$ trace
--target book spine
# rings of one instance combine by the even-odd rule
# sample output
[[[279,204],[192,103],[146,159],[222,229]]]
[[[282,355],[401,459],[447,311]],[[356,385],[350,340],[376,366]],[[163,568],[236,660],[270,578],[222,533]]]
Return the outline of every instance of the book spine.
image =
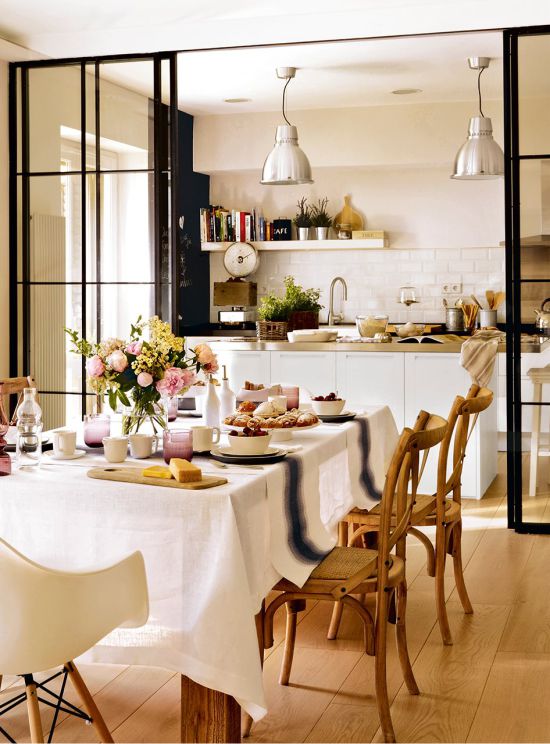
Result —
[[[251,214],[247,213],[245,215],[245,240],[248,241],[252,240],[252,218]]]
[[[241,214],[238,210],[235,213],[235,241],[240,243],[241,239]]]
[[[385,231],[381,230],[352,230],[352,239],[385,239],[386,235]]]
[[[244,212],[240,212],[240,241],[245,241],[246,239],[246,213]]]

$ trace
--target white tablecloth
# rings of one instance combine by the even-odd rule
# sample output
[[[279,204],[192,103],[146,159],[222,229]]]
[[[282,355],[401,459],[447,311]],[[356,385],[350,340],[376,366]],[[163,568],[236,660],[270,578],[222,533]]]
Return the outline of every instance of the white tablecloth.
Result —
[[[86,477],[86,468],[106,461],[98,454],[55,466],[49,465],[34,472],[14,470],[13,476],[0,479],[0,536],[30,558],[51,567],[77,570],[113,562],[137,549],[144,554],[150,597],[149,622],[141,629],[120,629],[108,635],[86,658],[104,662],[153,665],[173,669],[206,686],[233,695],[256,720],[266,713],[254,619],[263,599],[281,576],[303,584],[314,566],[335,543],[337,522],[354,506],[367,506],[375,501],[382,488],[385,471],[397,440],[397,429],[388,407],[368,409],[358,420],[338,426],[323,426],[296,434],[291,444],[303,446],[280,463],[260,470],[218,470],[204,458],[195,458],[205,472],[228,477],[228,484],[208,490],[190,491],[97,480]]]

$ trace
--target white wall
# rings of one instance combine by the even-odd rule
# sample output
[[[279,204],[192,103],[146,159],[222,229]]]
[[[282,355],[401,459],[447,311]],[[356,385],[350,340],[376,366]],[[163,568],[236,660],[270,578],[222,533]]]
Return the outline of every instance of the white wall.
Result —
[[[258,282],[260,294],[281,288],[284,275],[292,273],[301,284],[322,288],[324,305],[328,305],[328,288],[334,275],[344,276],[349,288],[346,316],[350,318],[366,309],[386,310],[393,320],[444,321],[441,293],[443,282],[463,282],[463,295],[504,288],[504,249],[498,245],[504,238],[504,188],[502,179],[463,182],[450,179],[455,154],[465,138],[469,117],[476,112],[474,103],[462,102],[292,112],[291,120],[299,127],[300,144],[310,159],[315,184],[303,186],[263,186],[259,184],[261,164],[271,148],[278,114],[262,114],[222,116],[199,116],[195,118],[195,170],[211,173],[211,202],[232,209],[260,208],[267,218],[294,217],[297,199],[306,195],[311,203],[327,195],[333,216],[342,207],[344,194],[351,193],[354,208],[363,214],[368,229],[383,229],[389,233],[390,251],[336,251],[304,253],[261,253],[261,265],[253,278]],[[422,303],[408,312],[396,302],[399,286],[412,283],[421,293]],[[502,143],[502,103],[488,101],[485,114],[492,116],[496,139]],[[224,281],[227,277],[220,255],[211,255],[212,280]],[[212,307],[212,320],[216,319],[217,309]]]
[[[9,159],[8,136],[8,64],[0,60],[0,162],[5,165],[0,170],[0,319],[0,377],[8,376],[9,372],[9,223],[8,192],[9,172],[8,163]]]

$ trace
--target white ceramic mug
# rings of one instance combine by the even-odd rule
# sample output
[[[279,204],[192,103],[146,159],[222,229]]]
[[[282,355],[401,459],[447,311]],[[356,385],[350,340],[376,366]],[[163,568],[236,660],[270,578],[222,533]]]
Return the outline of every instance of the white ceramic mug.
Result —
[[[203,452],[210,451],[213,445],[219,443],[220,437],[220,429],[217,427],[203,425],[193,426],[191,428],[193,440],[193,452]]]
[[[54,456],[60,458],[72,456],[75,452],[76,448],[76,431],[72,430],[59,429],[54,431],[53,432],[52,440],[53,446]]]
[[[132,457],[138,459],[142,459],[150,457],[158,449],[158,439],[156,435],[152,435],[139,433],[129,435],[130,452]]]
[[[122,462],[127,458],[128,442],[128,437],[123,436],[121,437],[104,437],[102,441],[104,448],[105,457],[109,462],[114,463]]]

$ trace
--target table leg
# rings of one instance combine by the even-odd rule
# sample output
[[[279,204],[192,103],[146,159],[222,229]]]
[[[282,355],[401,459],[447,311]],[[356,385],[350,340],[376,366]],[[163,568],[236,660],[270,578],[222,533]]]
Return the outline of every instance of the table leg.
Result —
[[[181,742],[227,742],[233,744],[241,741],[241,710],[239,705],[232,696],[205,687],[181,674]]]

